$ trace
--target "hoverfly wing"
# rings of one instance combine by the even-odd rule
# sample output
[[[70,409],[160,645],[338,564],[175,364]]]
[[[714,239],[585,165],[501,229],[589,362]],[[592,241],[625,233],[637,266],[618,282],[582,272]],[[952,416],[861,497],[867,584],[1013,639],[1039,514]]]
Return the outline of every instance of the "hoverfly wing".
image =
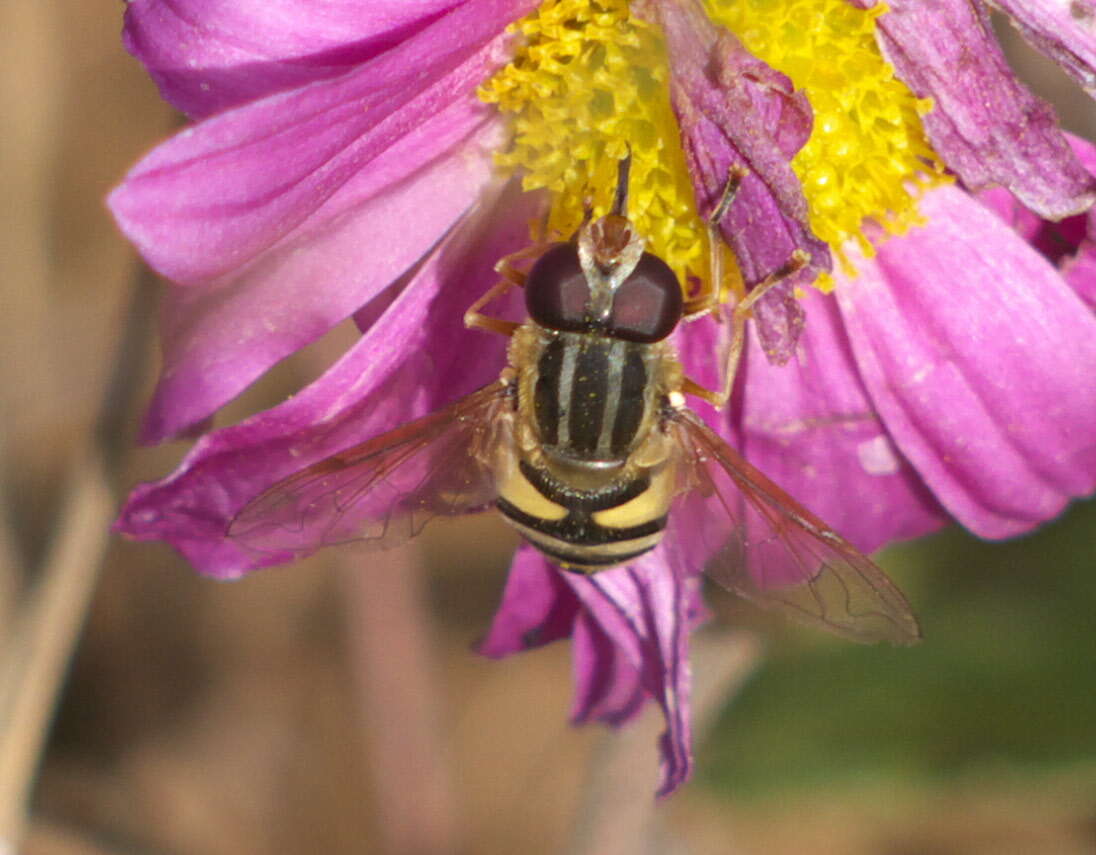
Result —
[[[677,432],[688,493],[680,499],[673,516],[689,522],[689,531],[680,535],[687,548],[698,548],[707,574],[730,591],[766,607],[774,607],[799,620],[856,641],[913,644],[921,638],[918,625],[903,594],[875,564],[745,460],[690,411],[681,410],[671,420]]]
[[[278,483],[247,503],[231,522],[227,536],[249,550],[291,558],[308,555],[321,547],[357,541],[369,549],[391,548],[418,534],[429,520],[440,515],[454,515],[486,510],[496,495],[490,469],[491,451],[510,429],[508,386],[499,380],[438,411],[320,461]]]

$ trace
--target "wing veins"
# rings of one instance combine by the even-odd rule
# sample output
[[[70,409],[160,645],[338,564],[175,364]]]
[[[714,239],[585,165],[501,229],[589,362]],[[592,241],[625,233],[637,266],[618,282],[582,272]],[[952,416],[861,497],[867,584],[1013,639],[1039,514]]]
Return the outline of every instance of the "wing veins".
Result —
[[[903,595],[880,569],[727,445],[692,412],[679,410],[674,416],[692,472],[693,486],[709,499],[714,493],[729,525],[708,561],[709,574],[734,592],[764,604],[776,604],[809,623],[820,624],[841,635],[859,640],[889,640],[899,643],[911,643],[919,638],[919,631]],[[722,472],[753,515],[748,518],[761,526],[761,533],[752,536],[744,516],[738,516],[738,504],[723,494],[716,472]]]

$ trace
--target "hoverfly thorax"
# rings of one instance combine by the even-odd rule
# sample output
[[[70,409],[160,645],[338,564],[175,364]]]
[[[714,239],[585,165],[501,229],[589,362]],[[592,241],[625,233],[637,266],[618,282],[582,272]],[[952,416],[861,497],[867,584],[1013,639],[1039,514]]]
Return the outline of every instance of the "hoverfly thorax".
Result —
[[[525,283],[527,307],[533,325],[519,337],[519,360],[530,366],[532,423],[547,455],[560,462],[604,468],[623,465],[652,425],[657,406],[659,365],[665,362],[662,343],[681,320],[683,301],[676,274],[658,256],[645,251],[646,242],[623,212],[624,194],[619,194],[613,210],[601,217],[584,222],[573,240],[551,245],[531,267]]]

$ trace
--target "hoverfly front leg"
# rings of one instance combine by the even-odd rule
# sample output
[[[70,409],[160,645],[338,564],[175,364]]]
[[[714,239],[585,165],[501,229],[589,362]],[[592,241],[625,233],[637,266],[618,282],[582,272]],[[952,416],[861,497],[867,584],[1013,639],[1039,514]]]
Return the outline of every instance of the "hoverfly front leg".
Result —
[[[541,254],[545,248],[544,244],[536,243],[501,258],[495,265],[495,270],[502,278],[470,306],[464,315],[464,323],[467,328],[480,329],[501,334],[510,337],[521,324],[514,322],[482,314],[480,310],[494,300],[505,295],[515,287],[525,287],[526,273],[515,267],[513,263]]]
[[[731,314],[732,334],[724,364],[722,388],[718,391],[707,389],[686,376],[681,387],[684,392],[706,400],[720,410],[731,396],[745,341],[746,323],[750,316],[752,307],[773,288],[808,265],[810,261],[809,253],[796,249],[785,264],[767,276],[735,304]],[[718,230],[719,223],[728,211],[748,170],[741,166],[731,165],[719,203],[707,219],[710,253],[709,269],[711,281],[706,293],[685,304],[685,317],[694,317],[709,311],[715,312],[726,300],[723,285],[722,238]]]

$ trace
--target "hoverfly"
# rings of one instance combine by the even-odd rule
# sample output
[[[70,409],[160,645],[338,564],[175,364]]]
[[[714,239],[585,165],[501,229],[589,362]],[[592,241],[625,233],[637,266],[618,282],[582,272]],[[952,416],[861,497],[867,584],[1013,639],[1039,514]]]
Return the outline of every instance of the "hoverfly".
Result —
[[[750,307],[764,292],[808,263],[800,252],[732,309],[732,337],[721,392],[707,390],[686,377],[667,339],[683,318],[713,310],[717,293],[686,301],[673,269],[650,251],[626,214],[630,157],[621,160],[614,203],[605,217],[587,216],[572,240],[531,247],[498,262],[501,280],[466,311],[465,325],[509,336],[508,362],[497,381],[438,411],[316,463],[276,484],[244,506],[229,526],[228,535],[245,547],[290,558],[308,554],[323,546],[354,541],[385,549],[416,535],[430,518],[496,509],[527,541],[564,570],[589,574],[631,562],[670,536],[716,581],[734,592],[854,640],[911,643],[919,638],[918,626],[903,595],[878,567],[735,452],[686,405],[685,393],[722,405],[730,395]],[[513,287],[524,287],[528,320],[522,324],[482,315],[479,310]],[[708,220],[713,249],[712,280],[721,283],[715,230],[746,171],[732,171],[719,204]],[[513,265],[521,257],[535,259],[526,273]],[[689,527],[678,536],[673,529],[686,519]]]

